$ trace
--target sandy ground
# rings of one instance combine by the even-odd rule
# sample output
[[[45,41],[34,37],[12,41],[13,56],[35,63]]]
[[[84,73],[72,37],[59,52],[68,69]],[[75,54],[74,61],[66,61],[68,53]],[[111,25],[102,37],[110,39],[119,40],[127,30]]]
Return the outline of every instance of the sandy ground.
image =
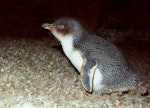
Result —
[[[106,30],[106,28],[100,28],[101,30],[98,29],[100,24],[99,17],[106,19],[103,17],[103,13],[109,16],[105,21],[109,20],[108,26],[109,24],[116,25],[121,22],[119,21],[125,22],[119,25],[123,25],[130,22],[123,21],[129,16],[126,17],[126,13],[120,13],[121,11],[117,11],[118,13],[112,13],[113,11],[111,8],[101,10],[97,2],[88,5],[91,7],[83,9],[86,11],[78,11],[74,8],[68,7],[70,9],[64,9],[64,5],[60,3],[58,5],[57,1],[53,0],[57,4],[51,7],[51,1],[47,4],[48,0],[32,0],[32,2],[29,0],[16,0],[11,2],[8,0],[1,0],[0,9],[0,54],[0,108],[150,108],[150,42],[149,38],[150,30],[146,30],[146,32],[133,33],[129,32],[119,32],[116,29]],[[140,75],[144,83],[143,94],[134,93],[133,91],[121,94],[121,93],[106,94],[94,93],[90,94],[86,92],[83,88],[81,84],[79,75],[70,63],[61,50],[61,47],[58,47],[58,43],[53,39],[48,37],[44,38],[38,38],[48,33],[41,28],[41,24],[45,22],[52,21],[54,17],[59,16],[65,15],[68,13],[72,13],[76,16],[80,16],[83,21],[88,23],[87,25],[91,30],[98,34],[102,34],[103,37],[108,39],[108,40],[116,43],[119,48],[123,51],[128,60],[132,66]],[[126,11],[128,16],[127,8],[120,7]],[[117,15],[115,21],[113,15]],[[17,37],[17,39],[13,39],[9,37]],[[33,39],[27,39],[27,37],[33,37]],[[107,4],[100,4],[105,7]],[[102,15],[98,16],[102,10]],[[57,11],[61,9],[66,11]],[[109,6],[111,6],[107,0]],[[7,37],[9,38],[1,38],[3,37]],[[146,86],[147,90],[144,90]],[[92,12],[93,14],[88,15]],[[77,3],[77,8],[79,5]],[[132,39],[135,41],[134,43]],[[56,11],[58,14],[57,16]]]
[[[54,47],[58,45],[55,41],[48,38],[44,38],[40,40],[26,39],[14,39],[8,38],[6,39],[0,39],[0,108],[150,108],[150,89],[149,91],[150,83],[150,65],[149,67],[150,61],[150,52],[148,44],[144,43],[122,43],[118,45],[122,50],[135,70],[139,73],[141,77],[144,82],[144,86],[148,87],[148,91],[144,92],[142,95],[134,92],[133,91],[121,94],[122,93],[105,94],[101,94],[97,92],[90,94],[86,92],[83,88],[81,84],[79,75],[62,52],[60,47]]]

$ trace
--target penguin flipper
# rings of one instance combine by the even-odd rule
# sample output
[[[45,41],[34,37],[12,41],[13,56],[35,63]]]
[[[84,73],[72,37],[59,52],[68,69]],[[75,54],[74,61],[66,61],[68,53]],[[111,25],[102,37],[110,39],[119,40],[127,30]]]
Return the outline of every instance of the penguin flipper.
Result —
[[[93,80],[96,68],[97,68],[97,62],[91,59],[87,59],[85,64],[82,70],[81,75],[81,81],[83,86],[87,92],[92,92],[93,88]]]

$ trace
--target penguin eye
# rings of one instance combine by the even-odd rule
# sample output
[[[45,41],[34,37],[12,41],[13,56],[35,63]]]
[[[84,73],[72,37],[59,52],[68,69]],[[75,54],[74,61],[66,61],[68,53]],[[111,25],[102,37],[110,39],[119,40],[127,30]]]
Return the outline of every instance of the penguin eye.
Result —
[[[60,29],[64,29],[64,25],[58,25],[56,26]]]

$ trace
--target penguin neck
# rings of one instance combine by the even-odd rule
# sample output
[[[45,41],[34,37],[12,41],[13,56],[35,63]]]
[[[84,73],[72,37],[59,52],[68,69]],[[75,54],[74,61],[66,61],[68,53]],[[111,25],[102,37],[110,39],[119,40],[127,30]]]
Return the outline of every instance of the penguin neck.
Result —
[[[81,43],[85,43],[83,42],[85,41],[87,32],[81,32],[83,33],[78,33],[74,39],[73,42],[75,48],[79,48],[77,47],[81,46]]]
[[[73,34],[74,38],[73,40],[74,44],[74,45],[78,44],[81,39],[82,41],[83,36],[84,38],[84,33],[85,35],[87,31],[82,27],[83,26],[79,24],[79,25],[74,27],[74,30],[72,34]]]
[[[81,46],[78,44],[80,44],[82,40],[83,42],[85,38],[84,35],[85,34],[88,32],[83,32],[81,29],[80,31],[75,33],[69,34],[63,37],[60,42],[62,46],[63,50],[66,55],[70,54],[70,53],[78,47],[75,46]]]
[[[62,39],[61,43],[63,51],[68,58],[74,66],[80,73],[81,69],[83,63],[83,59],[81,54],[79,50],[77,50],[74,46],[74,36],[72,35],[68,35],[67,37],[63,37],[63,41]]]
[[[70,51],[71,53],[73,49],[74,51],[74,44],[73,46],[74,41],[73,43],[74,38],[73,40],[73,35],[68,35],[64,37],[63,38],[60,42],[62,46],[63,50],[66,55],[70,54]]]

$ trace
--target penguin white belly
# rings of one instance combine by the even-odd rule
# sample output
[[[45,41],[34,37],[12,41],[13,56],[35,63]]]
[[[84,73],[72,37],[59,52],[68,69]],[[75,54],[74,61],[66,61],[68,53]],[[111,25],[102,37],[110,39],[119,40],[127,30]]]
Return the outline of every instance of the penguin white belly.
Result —
[[[83,63],[83,59],[79,51],[72,51],[68,56],[66,53],[66,55],[69,59],[71,62],[80,73],[81,69]]]
[[[61,42],[63,50],[65,54],[74,66],[80,73],[81,69],[83,63],[83,59],[79,50],[75,50],[75,48],[73,46],[73,41],[72,36],[67,36],[69,37],[64,38]]]

